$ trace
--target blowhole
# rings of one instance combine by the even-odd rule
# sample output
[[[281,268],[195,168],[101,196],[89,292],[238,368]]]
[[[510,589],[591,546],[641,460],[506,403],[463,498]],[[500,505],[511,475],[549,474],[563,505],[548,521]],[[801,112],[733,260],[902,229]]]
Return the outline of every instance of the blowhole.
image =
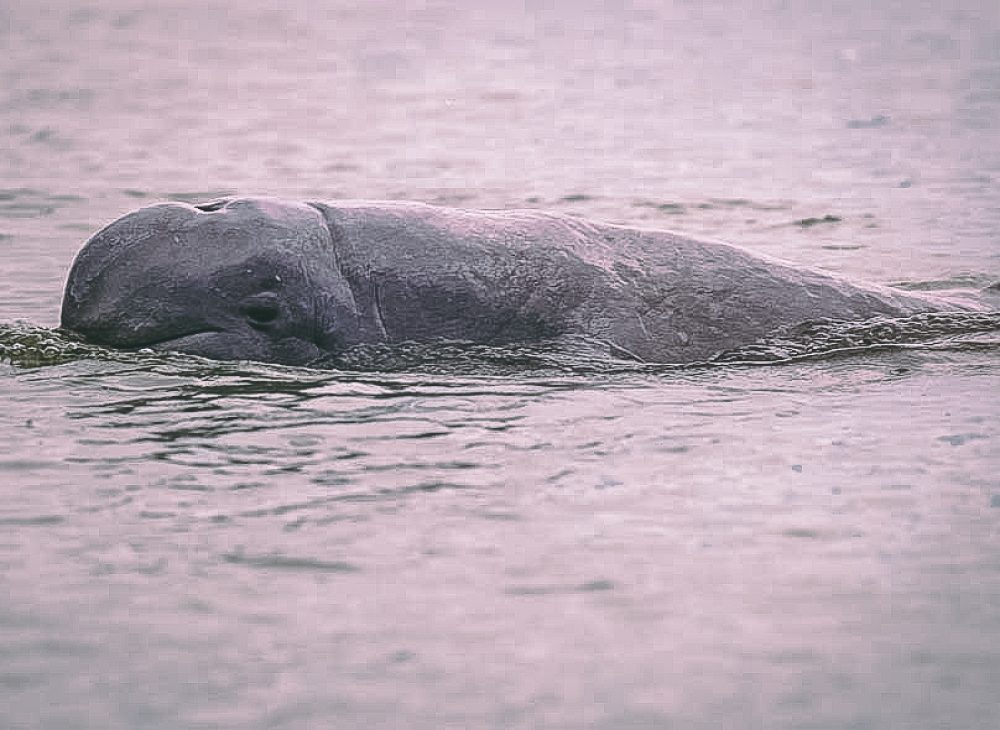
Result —
[[[203,212],[214,212],[220,210],[226,206],[229,201],[226,199],[221,199],[193,205],[194,208]]]

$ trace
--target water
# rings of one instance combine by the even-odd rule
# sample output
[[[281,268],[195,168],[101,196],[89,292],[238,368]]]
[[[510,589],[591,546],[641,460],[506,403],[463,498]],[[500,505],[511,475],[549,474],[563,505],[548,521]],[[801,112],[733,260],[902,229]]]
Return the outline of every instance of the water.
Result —
[[[0,341],[6,354],[0,381],[0,728],[719,728],[994,728],[1000,725],[1000,510],[999,345],[995,328],[859,349],[777,365],[736,364],[670,371],[574,372],[559,365],[518,373],[463,368],[357,373],[113,354],[72,345],[54,333],[63,279],[78,245],[103,223],[147,201],[263,193],[298,198],[402,198],[474,207],[536,207],[711,236],[853,277],[925,290],[975,290],[1000,280],[1000,12],[994,3],[598,3],[505,4],[131,1],[0,4]]]

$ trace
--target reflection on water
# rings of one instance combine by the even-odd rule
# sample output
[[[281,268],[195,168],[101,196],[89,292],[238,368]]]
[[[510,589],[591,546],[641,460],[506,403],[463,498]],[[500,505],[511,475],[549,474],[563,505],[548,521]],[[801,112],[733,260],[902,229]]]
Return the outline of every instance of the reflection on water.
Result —
[[[450,348],[353,353],[360,371],[297,369],[102,350],[69,339],[54,327],[65,273],[80,243],[108,220],[147,202],[261,193],[297,198],[407,198],[472,207],[536,207],[723,238],[794,261],[918,290],[978,292],[999,281],[1000,12],[994,2],[664,3],[243,2],[118,0],[41,5],[18,0],[0,7],[0,357],[0,727],[21,728],[761,728],[998,728],[1000,449],[996,315],[916,318],[843,327],[822,322],[703,367],[658,370],[632,363],[599,368],[588,354]]]
[[[956,716],[985,729],[995,710],[990,673],[998,658],[986,637],[997,631],[998,568],[995,548],[996,342],[988,350],[937,346],[779,366],[695,368],[652,374],[493,377],[329,372],[164,357],[129,363],[98,358],[12,372],[12,403],[3,428],[16,458],[0,465],[11,478],[0,554],[12,599],[0,618],[15,639],[5,645],[4,691],[44,708],[42,726],[58,726],[89,713],[94,727],[177,726],[323,726],[331,717],[391,727],[403,716],[414,726],[660,727],[671,723],[708,727],[720,717],[758,727],[931,726]],[[42,703],[41,696],[59,689],[60,704]]]

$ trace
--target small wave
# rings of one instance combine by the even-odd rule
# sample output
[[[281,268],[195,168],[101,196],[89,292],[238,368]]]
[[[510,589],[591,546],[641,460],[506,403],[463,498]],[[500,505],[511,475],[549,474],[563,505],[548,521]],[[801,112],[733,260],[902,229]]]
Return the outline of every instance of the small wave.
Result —
[[[879,317],[860,322],[817,320],[790,327],[752,344],[723,352],[704,362],[678,364],[650,363],[631,360],[604,341],[583,337],[569,337],[520,345],[496,346],[456,341],[363,345],[313,361],[306,370],[262,363],[248,366],[262,375],[313,371],[370,372],[484,377],[527,375],[534,376],[653,374],[720,366],[772,364],[887,349],[978,349],[1000,347],[1000,341],[984,341],[981,335],[1000,332],[1000,312],[937,312],[896,318]],[[167,368],[174,374],[216,372],[247,372],[247,362],[220,362],[189,355],[142,350],[132,351],[110,349],[86,343],[70,332],[16,323],[0,326],[0,361],[21,368],[33,368],[93,359],[159,371]]]
[[[909,291],[926,292],[966,292],[987,291],[1000,289],[1000,283],[988,274],[980,273],[965,272],[956,274],[947,278],[926,280],[917,280],[913,281],[907,280],[892,282],[891,287]]]
[[[68,332],[38,327],[23,323],[18,322],[8,325],[0,324],[0,361],[19,367],[26,368],[54,365],[92,357],[99,357],[108,351],[103,348],[89,344]]]
[[[769,364],[887,349],[939,349],[943,346],[953,349],[962,349],[967,345],[980,350],[983,343],[970,338],[985,333],[1000,332],[1000,312],[939,312],[921,314],[905,317],[878,317],[860,322],[817,320],[790,327],[754,344],[725,352],[711,359],[711,364]]]
[[[0,218],[8,219],[29,218],[39,218],[51,215],[66,205],[78,203],[84,200],[81,196],[52,194],[28,188],[5,188],[0,190]],[[43,135],[36,141],[44,141],[50,137],[45,134],[37,133]]]
[[[357,572],[361,569],[354,564],[343,561],[334,561],[324,560],[307,557],[295,557],[278,554],[258,555],[248,555],[239,550],[221,555],[222,559],[228,563],[248,566],[253,568],[279,570],[308,571],[334,573],[352,573]]]
[[[457,341],[426,343],[409,342],[390,345],[360,345],[334,356],[327,357],[313,363],[312,367],[350,371],[409,372],[463,376],[505,376],[529,373],[535,375],[610,374],[650,370],[650,364],[626,360],[609,359],[607,343],[596,343],[585,338],[560,338],[557,342],[545,341],[520,345],[489,345]]]

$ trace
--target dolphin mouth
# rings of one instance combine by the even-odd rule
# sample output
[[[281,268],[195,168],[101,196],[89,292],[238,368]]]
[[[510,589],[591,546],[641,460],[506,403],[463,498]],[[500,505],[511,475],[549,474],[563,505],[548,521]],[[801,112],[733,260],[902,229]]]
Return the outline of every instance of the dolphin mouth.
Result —
[[[213,360],[244,360],[277,363],[287,365],[302,366],[321,359],[325,353],[319,346],[312,342],[295,338],[283,338],[275,342],[264,343],[246,339],[228,330],[215,328],[200,328],[171,336],[154,339],[149,338],[139,343],[131,343],[129,347],[135,349],[147,349],[159,352],[173,352],[207,358]]]
[[[211,328],[201,328],[168,336],[143,339],[129,343],[129,347],[140,349],[170,350],[181,349],[188,345],[197,344],[198,340],[206,335],[220,334],[222,330]]]

